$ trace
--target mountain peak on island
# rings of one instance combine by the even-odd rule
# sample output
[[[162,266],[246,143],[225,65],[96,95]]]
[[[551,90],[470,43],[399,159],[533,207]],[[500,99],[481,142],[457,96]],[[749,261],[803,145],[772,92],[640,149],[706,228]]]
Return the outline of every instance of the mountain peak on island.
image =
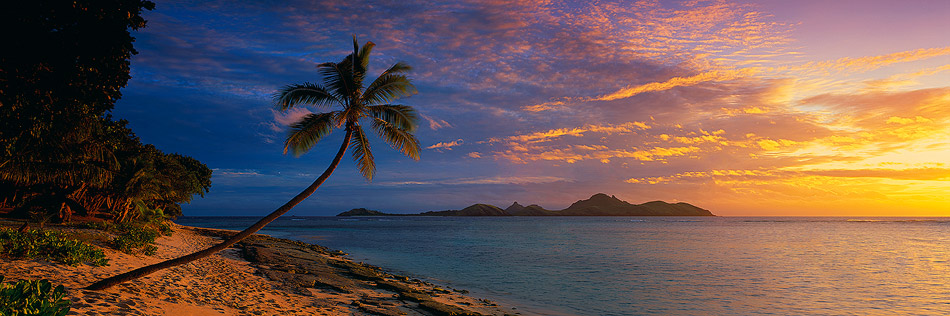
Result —
[[[509,213],[514,213],[522,211],[525,207],[526,206],[523,206],[516,201],[511,205],[504,210]]]
[[[356,208],[339,214],[336,216],[386,216],[391,214],[388,214],[373,210],[369,210],[365,208]]]
[[[614,195],[608,195],[604,193],[598,193],[593,195],[592,195],[590,199],[588,200],[605,200],[622,201],[619,199]]]
[[[569,207],[559,212],[559,215],[574,216],[715,216],[707,210],[682,202],[673,204],[661,201],[655,201],[642,204],[632,204],[625,201],[621,200],[615,196],[599,193],[586,200],[581,200],[574,203]]]
[[[510,214],[503,210],[495,206],[486,204],[475,204],[460,210],[432,211],[420,213],[420,215],[427,216],[509,216]]]
[[[417,214],[387,214],[375,211],[363,209],[355,209],[340,214],[337,216],[370,216],[403,215],[442,216],[716,216],[709,211],[684,202],[670,203],[659,201],[654,201],[641,204],[632,204],[622,200],[613,195],[609,195],[602,193],[598,193],[585,200],[579,200],[567,208],[559,211],[547,210],[536,204],[525,206],[515,202],[505,209],[486,204],[475,204],[460,210],[430,211]]]
[[[590,208],[609,209],[626,207],[632,205],[629,203],[621,200],[612,195],[608,195],[603,193],[598,193],[585,200],[581,200],[574,203],[565,210],[582,210]]]

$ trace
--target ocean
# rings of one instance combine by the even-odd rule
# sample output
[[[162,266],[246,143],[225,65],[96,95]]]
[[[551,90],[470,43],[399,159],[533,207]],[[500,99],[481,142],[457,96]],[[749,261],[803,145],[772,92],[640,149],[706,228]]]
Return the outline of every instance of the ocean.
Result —
[[[472,296],[490,299],[523,315],[937,315],[950,312],[950,218],[711,217],[283,217],[262,230],[264,234],[318,244],[346,252],[354,260],[376,265],[392,272],[471,291]],[[182,217],[175,221],[182,225],[241,230],[259,219],[253,217]]]

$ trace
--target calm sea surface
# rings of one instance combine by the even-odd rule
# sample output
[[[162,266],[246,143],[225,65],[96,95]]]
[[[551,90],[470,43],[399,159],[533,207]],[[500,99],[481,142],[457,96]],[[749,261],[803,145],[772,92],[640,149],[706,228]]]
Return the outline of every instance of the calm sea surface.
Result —
[[[950,315],[950,218],[654,217],[375,217],[344,218],[328,217],[283,218],[270,225],[262,233],[318,244],[348,252],[351,258],[396,272],[471,291],[473,296],[490,298],[525,315],[743,315],[758,314],[795,315]],[[231,217],[181,217],[178,224],[212,228],[243,229],[258,218]]]

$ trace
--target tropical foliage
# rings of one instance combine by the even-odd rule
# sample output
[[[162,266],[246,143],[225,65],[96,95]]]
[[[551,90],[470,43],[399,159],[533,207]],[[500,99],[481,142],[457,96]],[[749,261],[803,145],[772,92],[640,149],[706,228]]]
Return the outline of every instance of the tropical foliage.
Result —
[[[113,245],[117,250],[130,254],[135,254],[140,252],[146,255],[154,255],[158,248],[153,244],[155,240],[159,235],[159,231],[148,226],[140,226],[128,225],[120,228],[121,233],[111,241]]]
[[[64,298],[66,293],[64,287],[60,285],[54,287],[48,280],[23,280],[13,283],[3,283],[4,276],[0,275],[0,315],[9,316],[29,315],[58,316],[66,315],[69,311],[71,302]]]
[[[50,220],[69,221],[74,213],[92,216],[99,214],[119,222],[127,222],[158,210],[169,216],[181,215],[179,203],[188,203],[195,194],[201,195],[209,190],[211,170],[193,158],[176,154],[166,154],[151,145],[142,144],[123,120],[114,120],[108,113],[113,108],[129,78],[129,59],[135,52],[130,31],[146,26],[140,12],[154,8],[153,2],[137,0],[108,0],[104,1],[5,1],[0,4],[0,22],[9,30],[5,42],[10,49],[0,51],[0,209],[13,209],[14,213],[41,222]]]
[[[20,232],[8,229],[0,229],[0,257],[15,259],[42,259],[72,265],[78,265],[84,263],[96,266],[108,265],[108,261],[101,249],[70,237],[60,232],[35,230]]]

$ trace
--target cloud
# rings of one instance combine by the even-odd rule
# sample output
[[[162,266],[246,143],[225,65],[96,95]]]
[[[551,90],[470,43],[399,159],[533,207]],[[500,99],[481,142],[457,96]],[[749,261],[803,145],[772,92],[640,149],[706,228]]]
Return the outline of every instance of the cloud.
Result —
[[[431,186],[436,185],[440,186],[447,185],[478,185],[509,184],[519,185],[528,184],[540,184],[556,182],[569,182],[570,180],[565,178],[552,176],[497,176],[495,177],[475,177],[443,180],[427,181],[409,181],[387,182],[379,183],[379,185],[388,186],[417,185],[422,185]]]
[[[734,80],[742,77],[754,75],[758,70],[754,68],[744,68],[744,69],[721,71],[712,71],[686,77],[677,77],[661,82],[656,82],[627,87],[609,94],[589,99],[591,101],[609,101],[631,97],[641,93],[668,90],[677,87],[694,85],[705,82],[714,81],[723,81]]]
[[[522,107],[522,110],[532,112],[538,112],[563,108],[562,106],[568,104],[564,101],[548,101],[550,102],[545,102],[533,105],[526,106]]]
[[[877,91],[886,91],[895,90],[919,84],[918,79],[921,77],[931,76],[945,71],[950,70],[950,64],[941,66],[925,69],[909,73],[899,73],[883,79],[875,79],[867,80],[863,82],[866,86],[866,90]]]
[[[564,181],[569,181],[568,179],[550,176],[525,176],[521,177],[517,176],[500,176],[502,177],[480,178],[461,179],[443,182],[445,184],[534,184],[555,182]]]
[[[877,178],[897,180],[950,180],[950,168],[924,168],[902,169],[885,169],[879,168],[877,169],[857,169],[815,170],[805,171],[802,173],[813,175],[829,177],[856,178]]]
[[[862,129],[869,132],[875,132],[881,129],[891,131],[902,128],[907,131],[907,126],[900,126],[913,124],[922,127],[929,126],[938,127],[948,123],[950,119],[950,111],[945,106],[950,103],[950,88],[934,88],[909,91],[886,92],[880,91],[868,91],[856,93],[840,94],[831,93],[813,96],[802,100],[802,105],[820,106],[834,110],[837,114],[829,114],[834,119],[829,122],[838,125],[844,125]],[[909,114],[913,115],[914,119],[903,119]]]
[[[449,142],[440,142],[430,146],[426,147],[426,149],[445,150],[452,150],[453,147],[456,147],[463,144],[465,142],[461,139],[457,139],[457,140]]]
[[[932,119],[928,119],[921,116],[917,116],[914,118],[908,118],[893,116],[888,118],[885,122],[887,124],[897,124],[904,125],[918,123],[933,123]]]
[[[947,47],[927,48],[905,51],[882,55],[859,57],[846,57],[831,61],[811,62],[805,64],[800,68],[819,70],[827,72],[831,70],[850,73],[868,71],[893,64],[911,62],[941,56],[950,55],[950,46]]]
[[[674,174],[669,176],[632,178],[626,180],[627,183],[670,184],[680,181],[703,181],[708,179],[735,182],[744,182],[748,185],[760,184],[764,181],[801,181],[808,177],[835,178],[876,178],[894,180],[950,180],[950,168],[932,168],[888,169],[884,168],[866,169],[847,169],[805,170],[800,171],[790,170],[716,170],[697,172],[687,172]]]
[[[282,130],[289,126],[298,122],[305,116],[314,113],[308,109],[304,107],[295,107],[285,111],[271,110],[273,117],[274,121],[278,124],[278,128]]]
[[[424,115],[421,115],[429,124],[430,129],[434,130],[438,130],[444,128],[449,128],[453,127],[451,124],[444,120],[439,119],[435,119],[423,114]]]
[[[215,168],[211,170],[215,176],[229,177],[238,176],[259,176],[263,174],[260,171],[255,169],[227,169]]]
[[[559,161],[571,164],[586,160],[593,160],[606,163],[613,159],[630,159],[638,161],[662,161],[669,157],[685,156],[700,151],[700,148],[691,146],[687,147],[655,147],[647,149],[609,149],[603,146],[590,146],[578,145],[578,146],[555,148],[546,148],[522,152],[510,150],[496,153],[496,157],[519,163],[526,163],[530,161]]]
[[[587,132],[604,134],[629,133],[639,130],[644,130],[652,128],[644,122],[635,121],[614,125],[609,124],[601,125],[589,124],[581,127],[573,128],[565,128],[553,129],[546,131],[530,133],[530,134],[517,135],[506,137],[507,141],[522,143],[533,143],[544,142],[560,138],[564,136],[582,137]]]
[[[258,132],[258,136],[266,143],[276,143],[279,135],[287,132],[290,126],[300,121],[305,116],[314,113],[304,107],[297,107],[284,111],[279,111],[274,109],[270,109],[272,117],[272,121],[262,122],[258,124],[266,129]]]
[[[610,101],[628,98],[644,93],[663,91],[679,87],[687,87],[703,83],[727,81],[760,75],[766,76],[809,75],[826,75],[832,71],[852,73],[869,71],[893,64],[911,62],[941,56],[950,55],[950,47],[942,47],[898,52],[889,54],[854,58],[847,57],[829,61],[811,62],[793,66],[765,67],[749,67],[729,68],[730,65],[688,76],[679,76],[660,81],[632,85],[610,93],[594,97],[573,96],[567,97],[560,97],[558,101],[552,101],[521,107],[524,111],[535,112],[566,109],[572,104],[595,101]],[[935,74],[950,69],[950,64],[909,74],[896,75],[890,79],[866,82],[871,87],[883,87],[898,84],[907,84],[913,78]]]

